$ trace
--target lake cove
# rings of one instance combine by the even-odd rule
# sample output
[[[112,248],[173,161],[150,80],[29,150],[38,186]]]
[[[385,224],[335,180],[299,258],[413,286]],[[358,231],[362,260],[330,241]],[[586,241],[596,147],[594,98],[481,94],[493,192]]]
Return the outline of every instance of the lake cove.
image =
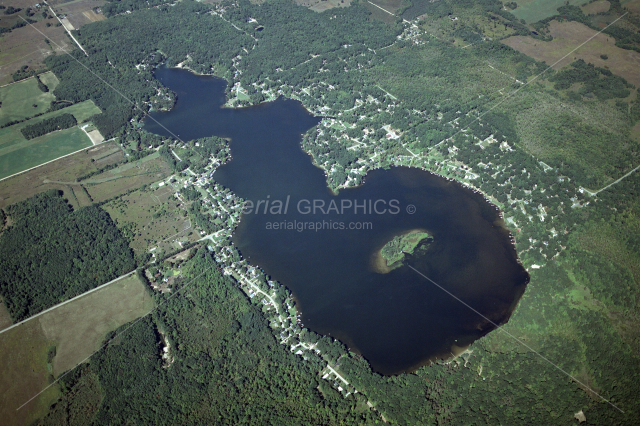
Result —
[[[370,171],[360,187],[343,190],[337,195],[328,190],[323,171],[313,165],[311,157],[300,149],[301,136],[319,122],[296,101],[283,99],[242,109],[221,108],[224,102],[225,80],[192,74],[185,70],[160,68],[155,75],[161,82],[178,93],[178,105],[169,113],[152,113],[153,117],[184,140],[214,135],[230,138],[232,160],[215,171],[214,179],[250,202],[234,235],[234,243],[248,261],[288,287],[294,294],[305,328],[340,339],[353,351],[362,354],[377,372],[389,375],[414,370],[434,358],[449,356],[453,348],[465,347],[495,327],[407,266],[411,265],[497,324],[507,321],[530,279],[521,265],[497,209],[479,194],[457,183],[416,168],[395,167]],[[390,241],[413,232],[418,241],[396,240],[395,267],[382,270],[378,267],[383,249],[393,256]],[[148,120],[144,127],[149,131],[170,136],[163,128]]]

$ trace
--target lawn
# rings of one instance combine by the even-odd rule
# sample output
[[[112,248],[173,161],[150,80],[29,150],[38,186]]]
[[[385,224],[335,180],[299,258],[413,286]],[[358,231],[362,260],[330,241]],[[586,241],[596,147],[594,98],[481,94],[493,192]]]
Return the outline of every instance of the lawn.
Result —
[[[514,10],[510,12],[519,19],[524,19],[527,24],[533,23],[557,14],[557,8],[566,4],[568,0],[516,0],[518,7]],[[589,2],[589,0],[569,0],[568,3],[575,6],[580,6]],[[503,3],[507,3],[507,1],[503,1]]]
[[[55,97],[52,93],[53,88],[57,85],[57,78],[50,72],[42,75],[42,81],[48,81],[53,87],[46,93],[42,92],[38,87],[37,80],[32,78],[0,88],[0,126],[12,121],[17,121],[32,117],[37,114],[44,113],[49,107]]]

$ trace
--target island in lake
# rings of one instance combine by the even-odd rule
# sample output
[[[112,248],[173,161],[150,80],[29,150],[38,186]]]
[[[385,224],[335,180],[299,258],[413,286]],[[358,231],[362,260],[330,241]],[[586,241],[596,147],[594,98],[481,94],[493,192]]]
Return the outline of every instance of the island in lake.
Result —
[[[414,254],[415,250],[419,247],[426,249],[429,243],[433,242],[433,236],[429,234],[426,230],[420,229],[409,231],[400,235],[395,236],[382,247],[376,254],[374,261],[374,271],[381,273],[387,273],[403,265],[405,260],[406,254]]]
[[[296,101],[279,98],[274,101],[240,109],[224,108],[226,81],[167,67],[156,69],[155,77],[180,95],[172,112],[155,112],[150,115],[157,121],[146,121],[145,129],[169,137],[168,128],[185,140],[214,136],[228,138],[233,159],[217,168],[214,175],[204,174],[201,181],[210,186],[209,179],[253,204],[289,200],[289,208],[283,212],[261,209],[243,212],[232,239],[234,248],[251,266],[228,264],[227,269],[250,280],[249,270],[260,270],[291,290],[300,322],[282,330],[284,336],[301,327],[340,340],[354,353],[362,355],[377,373],[389,375],[415,370],[437,358],[449,357],[454,346],[465,347],[509,319],[530,278],[519,262],[508,230],[502,224],[499,210],[471,189],[418,168],[398,167],[374,169],[362,177],[362,185],[333,192],[327,185],[327,177],[301,148],[302,135],[321,122]],[[390,240],[398,252],[388,257],[390,269],[380,251]],[[313,230],[283,226],[293,224],[315,224]],[[372,259],[378,256],[380,268],[372,267]],[[438,284],[439,288],[418,274],[417,270]],[[340,210],[326,206],[354,206]],[[318,208],[305,210],[311,201]],[[262,291],[272,293],[266,282]],[[379,209],[397,205],[398,209]],[[474,308],[474,312],[458,300]]]

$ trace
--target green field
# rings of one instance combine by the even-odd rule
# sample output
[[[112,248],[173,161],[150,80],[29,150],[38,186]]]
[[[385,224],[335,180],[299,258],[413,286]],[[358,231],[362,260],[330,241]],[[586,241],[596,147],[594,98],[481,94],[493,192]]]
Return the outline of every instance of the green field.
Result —
[[[557,8],[566,4],[568,0],[517,0],[518,7],[514,10],[510,12],[519,19],[524,19],[527,24],[533,23],[557,14]],[[568,3],[575,6],[580,6],[589,2],[589,0],[569,0]],[[505,0],[503,3],[507,3]]]
[[[49,92],[45,93],[39,89],[35,78],[30,78],[27,80],[0,88],[0,125],[13,121],[25,119],[46,111],[55,97],[52,92],[59,82],[53,73],[49,72],[40,76],[43,83],[49,87]]]
[[[51,92],[56,88],[59,83],[58,79],[53,72],[46,72],[48,73],[41,74],[39,77],[42,82],[48,87],[49,91],[50,92]]]
[[[49,383],[50,372],[48,372],[47,359],[47,351],[54,343],[47,339],[38,321],[31,321],[0,335],[0,414],[3,424],[12,425],[28,425],[46,414],[51,404],[55,402],[60,394],[58,386],[52,386],[22,409],[18,411],[16,409],[45,388]]]
[[[92,145],[91,141],[83,131],[77,127],[55,132],[29,140],[25,139],[20,131],[25,126],[36,123],[44,119],[49,118],[65,113],[72,113],[80,123],[101,111],[92,101],[85,101],[60,110],[39,116],[27,121],[10,126],[0,130],[0,179],[65,155],[78,150]]]
[[[62,156],[92,145],[89,139],[83,131],[77,127],[56,132],[33,139],[25,146],[19,146],[5,154],[0,154],[0,179],[58,158]],[[0,148],[0,152],[8,151]]]

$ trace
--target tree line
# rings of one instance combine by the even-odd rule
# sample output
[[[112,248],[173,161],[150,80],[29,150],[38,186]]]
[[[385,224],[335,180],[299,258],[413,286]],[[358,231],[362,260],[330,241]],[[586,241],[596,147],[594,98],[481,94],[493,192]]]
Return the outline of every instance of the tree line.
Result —
[[[34,124],[24,126],[21,131],[24,137],[28,140],[50,133],[57,130],[69,129],[77,124],[76,118],[72,114],[64,113],[54,117],[42,120]]]
[[[219,271],[211,253],[204,247],[197,251],[192,259],[181,264],[183,278],[177,279],[173,292],[180,291],[180,296],[169,298],[159,293],[153,295],[159,301],[165,301],[153,315],[138,322],[119,337],[116,344],[109,345],[90,359],[88,369],[80,367],[63,379],[63,397],[41,425],[78,421],[93,425],[121,424],[124,419],[130,424],[203,424],[236,425],[246,424],[309,425],[373,425],[379,417],[367,407],[363,395],[357,395],[346,398],[319,377],[310,364],[278,343],[261,312],[261,302],[251,300],[242,293],[232,279]],[[74,404],[72,397],[94,379],[100,383],[91,394],[80,394],[88,401],[101,400],[99,404],[86,404],[84,411]],[[169,341],[171,362],[162,358],[165,341]],[[107,335],[107,341],[128,326]]]

